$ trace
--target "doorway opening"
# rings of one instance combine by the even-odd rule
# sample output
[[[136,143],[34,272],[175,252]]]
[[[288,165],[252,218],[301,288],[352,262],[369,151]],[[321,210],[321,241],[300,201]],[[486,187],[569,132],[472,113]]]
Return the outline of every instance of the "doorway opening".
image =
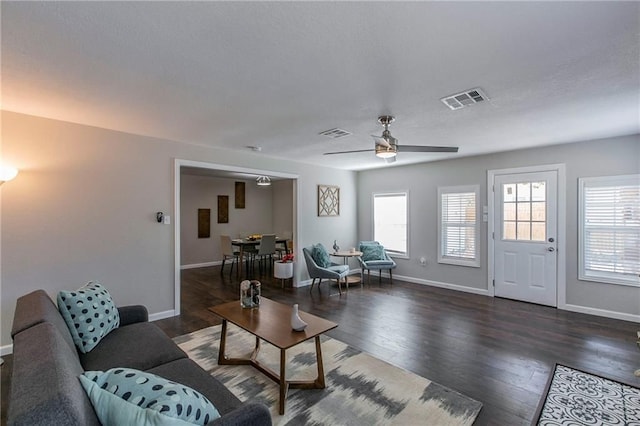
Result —
[[[268,176],[274,179],[287,179],[292,181],[292,198],[291,229],[294,247],[298,247],[297,236],[298,198],[298,187],[297,183],[298,175],[268,170],[256,169],[219,164],[187,160],[175,159],[174,164],[174,279],[174,315],[179,315],[181,311],[181,268],[183,263],[181,245],[183,238],[181,230],[181,203],[182,199],[181,186],[181,179],[186,169],[191,171],[198,170],[200,175],[224,177],[228,179],[251,179],[255,176]],[[212,239],[211,244],[215,244]],[[296,281],[294,276],[294,286]]]

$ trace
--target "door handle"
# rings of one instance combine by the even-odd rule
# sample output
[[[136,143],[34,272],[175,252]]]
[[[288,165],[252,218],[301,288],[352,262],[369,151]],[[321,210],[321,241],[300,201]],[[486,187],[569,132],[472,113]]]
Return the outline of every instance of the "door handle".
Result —
[[[552,252],[556,251],[555,250],[555,248],[553,247],[549,247],[547,250],[547,251]]]

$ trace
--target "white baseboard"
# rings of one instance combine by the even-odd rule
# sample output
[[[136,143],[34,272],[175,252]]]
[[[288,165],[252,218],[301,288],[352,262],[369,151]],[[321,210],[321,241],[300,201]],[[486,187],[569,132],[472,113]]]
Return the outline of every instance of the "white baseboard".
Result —
[[[12,354],[13,349],[13,345],[12,344],[8,344],[10,345],[0,346],[0,356],[3,356]]]
[[[173,310],[168,310],[166,311],[149,314],[149,321],[154,321],[172,317],[176,315],[175,310],[171,309]]]
[[[403,276],[398,275],[394,274],[393,277],[401,280],[418,284],[431,286],[435,287],[448,289],[470,293],[482,295],[489,296],[489,293],[487,289],[482,289],[476,288],[455,284],[436,281],[422,279],[413,277]]]
[[[576,305],[568,304],[563,305],[565,306],[560,306],[557,308],[569,311],[604,317],[621,320],[639,323],[640,321],[640,315],[637,315],[595,308]]]
[[[217,266],[222,264],[222,261],[214,261],[210,262],[207,262],[194,264],[182,265],[180,267],[181,270],[190,269],[192,269],[204,267]]]

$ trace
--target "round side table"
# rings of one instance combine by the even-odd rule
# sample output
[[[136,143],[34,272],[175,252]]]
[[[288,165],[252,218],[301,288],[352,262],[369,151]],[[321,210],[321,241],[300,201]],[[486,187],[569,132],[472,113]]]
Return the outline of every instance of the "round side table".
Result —
[[[340,251],[329,254],[335,257],[342,257],[345,265],[348,265],[349,258],[361,256],[364,253],[360,251],[354,251],[347,250],[343,251]],[[354,283],[360,283],[361,281],[360,276],[352,275],[347,275],[346,280],[347,285]]]

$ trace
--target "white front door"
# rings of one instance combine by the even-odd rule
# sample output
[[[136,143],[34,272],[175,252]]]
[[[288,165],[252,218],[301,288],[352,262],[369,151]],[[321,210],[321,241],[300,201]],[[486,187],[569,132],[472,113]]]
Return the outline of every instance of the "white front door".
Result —
[[[557,214],[558,178],[556,170],[536,172],[495,175],[493,184],[494,192],[494,275],[496,296],[553,306],[557,306]]]

